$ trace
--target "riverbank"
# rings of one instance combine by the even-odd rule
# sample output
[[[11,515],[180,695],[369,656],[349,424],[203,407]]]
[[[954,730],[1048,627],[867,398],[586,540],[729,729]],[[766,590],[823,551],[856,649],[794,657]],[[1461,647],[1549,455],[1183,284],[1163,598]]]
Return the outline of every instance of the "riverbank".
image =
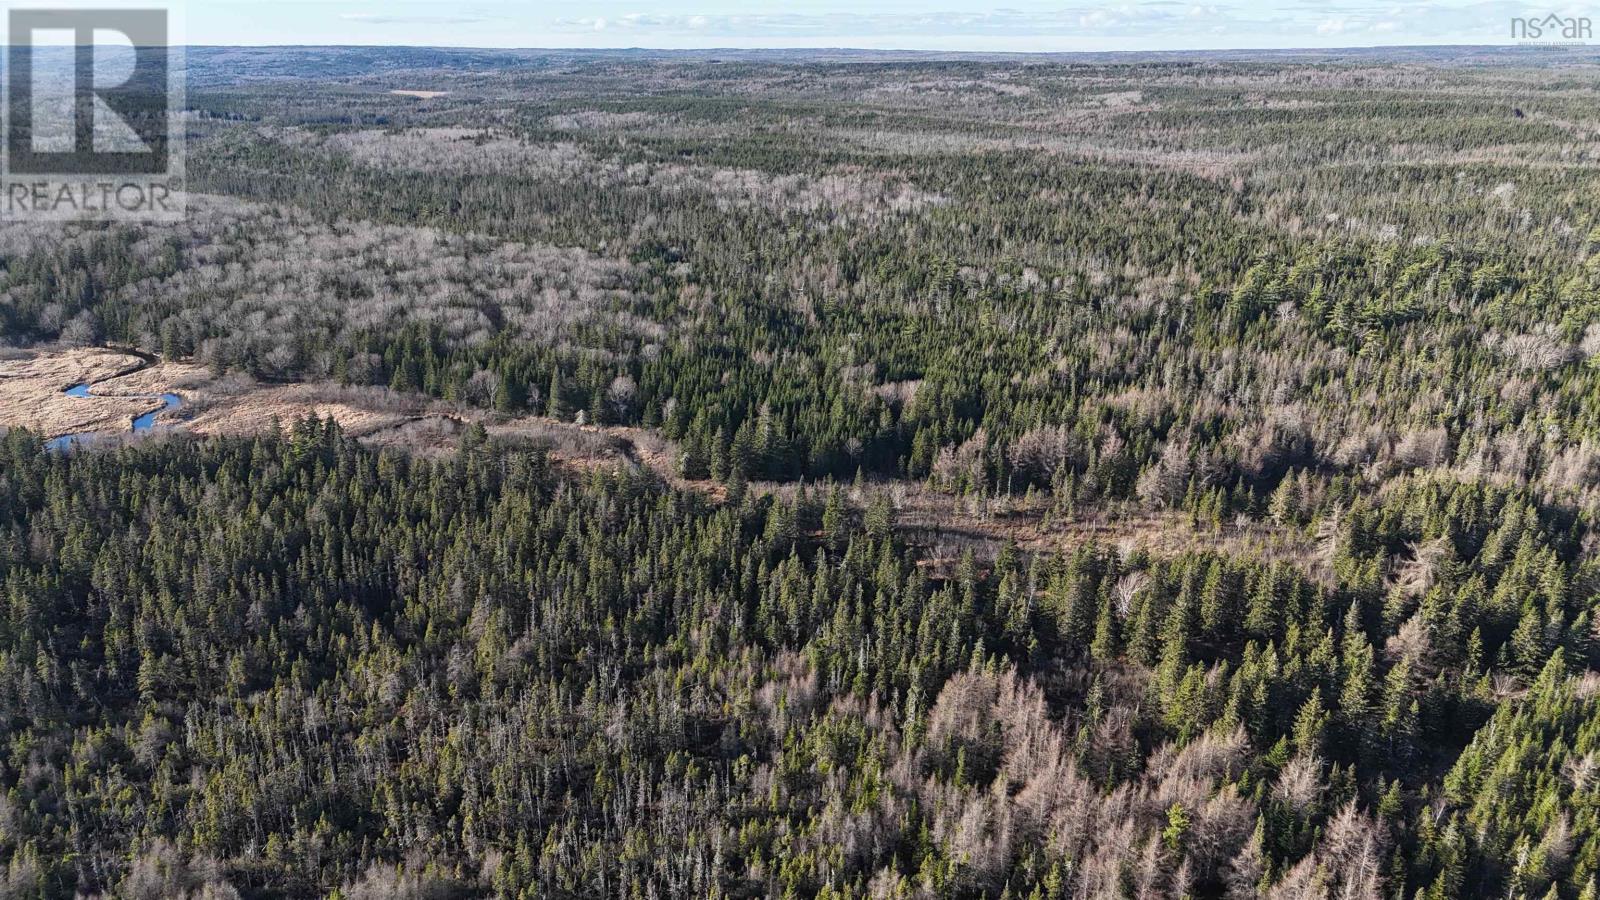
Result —
[[[15,351],[0,359],[0,427],[25,427],[51,438],[90,432],[112,434],[128,431],[133,419],[161,411],[166,406],[159,394],[171,392],[188,399],[182,385],[204,369],[186,364],[148,360],[138,355],[108,348],[74,348],[42,351]],[[67,389],[78,384],[92,384],[93,390],[86,396],[68,396]]]
[[[722,499],[726,488],[715,481],[682,479],[676,472],[677,447],[658,433],[637,427],[579,425],[538,416],[508,417],[380,387],[350,387],[328,382],[267,385],[242,376],[216,377],[202,366],[166,361],[150,363],[121,351],[102,349],[18,351],[0,362],[0,427],[26,427],[51,437],[94,430],[109,436],[129,433],[131,417],[160,409],[159,393],[177,393],[182,399],[181,411],[157,414],[156,424],[194,435],[251,435],[310,416],[334,419],[349,434],[369,445],[429,456],[453,454],[468,423],[482,424],[492,437],[547,447],[553,459],[573,471],[612,465],[648,467],[673,485]],[[1045,504],[1020,498],[975,502],[934,491],[919,482],[873,481],[854,502],[863,507],[877,493],[889,492],[907,538],[927,550],[927,565],[940,572],[953,565],[964,549],[981,548],[985,554],[1008,542],[1033,551],[1063,550],[1090,539],[1172,555],[1185,551],[1229,552],[1272,559],[1290,559],[1311,567],[1311,551],[1302,532],[1253,524],[1228,524],[1213,530],[1195,530],[1184,515],[1171,513],[1125,517],[1087,509],[1071,520],[1045,520]],[[751,490],[791,495],[799,485],[758,483]],[[81,381],[95,385],[89,396],[69,397],[62,390]]]

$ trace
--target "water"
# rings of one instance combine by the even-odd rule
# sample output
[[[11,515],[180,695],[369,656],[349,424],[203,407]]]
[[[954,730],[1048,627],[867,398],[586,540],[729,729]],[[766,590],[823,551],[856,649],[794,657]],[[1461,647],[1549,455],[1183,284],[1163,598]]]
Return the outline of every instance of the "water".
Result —
[[[173,393],[164,393],[159,396],[163,403],[162,407],[134,418],[131,424],[131,432],[136,433],[152,431],[155,427],[157,418],[161,413],[176,409],[181,405],[181,397]],[[102,433],[98,432],[83,432],[60,436],[47,442],[46,447],[51,450],[64,450],[76,446],[87,445]],[[70,397],[85,398],[91,396],[89,383],[79,383],[68,388],[63,392]]]

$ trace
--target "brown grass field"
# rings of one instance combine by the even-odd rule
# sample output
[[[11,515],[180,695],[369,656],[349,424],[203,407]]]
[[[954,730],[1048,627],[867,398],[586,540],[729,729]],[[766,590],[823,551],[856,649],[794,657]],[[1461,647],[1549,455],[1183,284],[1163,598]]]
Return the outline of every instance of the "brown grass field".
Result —
[[[17,353],[0,360],[0,428],[25,427],[52,437],[81,432],[126,432],[132,419],[162,406],[161,401],[147,395],[169,390],[184,395],[175,385],[194,367],[166,362],[147,368],[140,357],[110,349],[88,348],[30,353]],[[63,392],[68,388],[84,381],[92,384],[93,396],[72,398]]]
[[[140,357],[108,348],[17,351],[0,362],[0,428],[26,427],[50,437],[83,432],[126,433],[132,418],[161,406],[149,396],[170,391],[183,397],[183,406],[160,421],[176,431],[205,435],[247,435],[282,427],[309,416],[331,418],[367,444],[434,456],[453,453],[467,424],[477,422],[494,438],[546,447],[557,463],[579,471],[610,466],[646,467],[678,488],[696,490],[720,502],[727,491],[718,481],[682,479],[675,471],[676,446],[655,432],[633,427],[582,426],[539,416],[506,417],[379,388],[353,388],[330,384],[263,384],[239,377],[215,377],[198,365],[166,361],[147,365]],[[1180,514],[1115,515],[1101,510],[1083,512],[1070,520],[1047,521],[1044,507],[1015,498],[1008,501],[964,499],[933,490],[913,481],[869,482],[866,493],[888,492],[897,511],[897,527],[928,554],[926,564],[942,575],[968,547],[988,558],[1006,541],[1033,553],[1069,549],[1087,541],[1164,556],[1191,551],[1214,551],[1311,563],[1315,549],[1305,534],[1255,523],[1200,530]],[[93,384],[93,397],[77,398],[64,395],[65,388],[84,381]],[[756,493],[793,494],[796,485],[751,484]],[[862,506],[870,497],[853,497]]]

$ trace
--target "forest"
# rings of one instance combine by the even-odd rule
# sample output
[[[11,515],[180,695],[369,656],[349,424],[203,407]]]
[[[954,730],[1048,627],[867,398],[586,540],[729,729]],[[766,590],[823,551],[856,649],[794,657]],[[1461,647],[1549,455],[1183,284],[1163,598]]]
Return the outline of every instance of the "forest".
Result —
[[[0,437],[0,898],[447,900],[500,897],[1596,899],[1600,874],[1600,66],[1587,49],[1153,59],[209,49],[191,59],[188,219],[166,225],[0,222],[0,356],[119,346],[238,382],[406,398],[460,411],[447,453],[373,440],[320,411],[229,435],[185,431],[64,451],[27,426]],[[577,460],[553,434],[655,441],[665,462]]]

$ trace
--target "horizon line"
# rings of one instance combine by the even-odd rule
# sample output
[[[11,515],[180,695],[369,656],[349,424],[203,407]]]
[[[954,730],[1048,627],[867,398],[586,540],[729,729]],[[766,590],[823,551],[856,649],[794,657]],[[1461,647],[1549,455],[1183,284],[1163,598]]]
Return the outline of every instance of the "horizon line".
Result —
[[[166,46],[175,49],[210,49],[291,50],[295,49],[360,50],[415,50],[516,53],[537,52],[599,53],[645,52],[673,54],[738,53],[823,53],[834,52],[968,56],[1032,56],[1249,53],[1324,53],[1348,51],[1391,51],[1460,49],[1526,51],[1547,51],[1600,50],[1600,43],[1533,42],[1523,43],[1450,43],[1380,44],[1360,44],[1329,46],[1245,46],[1223,47],[1026,50],[895,47],[871,47],[854,45],[753,47],[733,45],[710,47],[667,47],[640,45],[601,47],[573,45],[521,46],[385,43],[291,43],[269,44],[230,43],[193,43],[162,45],[119,45],[147,47]],[[0,44],[0,49],[75,48],[76,44]]]

